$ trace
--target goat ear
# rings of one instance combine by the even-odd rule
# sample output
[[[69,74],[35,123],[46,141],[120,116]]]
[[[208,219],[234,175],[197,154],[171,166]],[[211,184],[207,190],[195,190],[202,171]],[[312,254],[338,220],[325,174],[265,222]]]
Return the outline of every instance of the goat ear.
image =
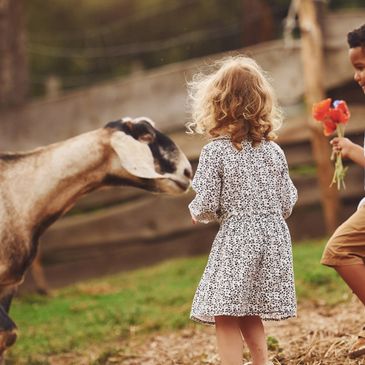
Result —
[[[146,143],[142,142],[123,132],[117,130],[111,137],[111,146],[118,156],[120,160],[122,167],[128,171],[132,175],[142,178],[160,178],[164,176],[157,173],[154,167],[154,161],[152,153],[150,149]]]

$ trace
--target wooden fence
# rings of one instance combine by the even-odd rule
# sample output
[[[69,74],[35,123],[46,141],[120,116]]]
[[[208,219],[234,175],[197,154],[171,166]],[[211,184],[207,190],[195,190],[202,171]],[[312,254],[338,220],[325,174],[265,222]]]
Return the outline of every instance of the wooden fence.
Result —
[[[96,192],[82,199],[67,216],[55,223],[42,238],[41,247],[46,276],[52,288],[89,277],[104,275],[153,263],[167,258],[193,255],[208,252],[217,229],[217,224],[192,226],[187,206],[193,197],[193,191],[178,197],[155,195],[131,188],[115,188]],[[312,158],[309,136],[304,115],[287,120],[280,134],[278,142],[283,148],[287,157],[293,180],[299,191],[299,199],[293,214],[288,221],[294,241],[325,235],[324,221],[320,207],[315,167]],[[346,181],[347,189],[341,192],[343,207],[341,220],[347,218],[356,208],[357,201],[362,197],[364,184],[363,171],[360,167],[347,163],[350,167]],[[182,130],[170,134],[172,138],[182,147],[195,167],[197,163],[201,147],[205,142],[198,137],[186,135]],[[347,129],[347,135],[359,144],[363,142],[363,125],[361,115],[365,115],[365,108],[351,105],[352,117]],[[25,287],[29,289],[33,285],[28,277]]]

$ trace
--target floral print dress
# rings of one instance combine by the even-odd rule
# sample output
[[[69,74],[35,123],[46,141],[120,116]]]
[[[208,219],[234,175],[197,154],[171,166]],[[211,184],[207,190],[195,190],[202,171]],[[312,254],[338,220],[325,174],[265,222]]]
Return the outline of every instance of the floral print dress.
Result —
[[[293,269],[291,239],[285,219],[290,215],[297,198],[297,191],[289,177],[288,168],[284,153],[278,145],[271,141],[263,141],[254,148],[249,140],[243,142],[241,152],[235,148],[228,137],[221,137],[211,141],[202,150],[197,170],[192,185],[197,195],[189,205],[191,216],[198,221],[205,223],[216,220],[220,221],[220,228],[213,243],[206,267],[194,297],[191,313],[191,319],[208,324],[215,324],[214,316],[221,315],[237,316],[258,315],[264,320],[278,320],[294,317],[296,313],[296,302]]]

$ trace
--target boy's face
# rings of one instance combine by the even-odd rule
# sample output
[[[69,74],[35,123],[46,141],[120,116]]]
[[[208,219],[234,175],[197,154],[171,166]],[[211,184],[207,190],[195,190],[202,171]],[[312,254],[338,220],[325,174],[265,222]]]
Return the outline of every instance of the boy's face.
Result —
[[[354,75],[354,79],[359,85],[362,89],[365,94],[365,48],[363,47],[356,47],[354,48],[350,48],[349,53],[349,57],[355,71]]]

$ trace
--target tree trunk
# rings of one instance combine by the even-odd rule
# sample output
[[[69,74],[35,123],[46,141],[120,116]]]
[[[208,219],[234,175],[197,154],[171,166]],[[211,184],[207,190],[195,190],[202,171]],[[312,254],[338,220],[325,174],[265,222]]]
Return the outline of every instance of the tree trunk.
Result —
[[[253,1],[251,0],[242,0],[242,34],[241,38],[243,47],[273,39],[274,35],[274,24],[273,15],[270,7],[266,1],[260,0]]]
[[[0,107],[4,107],[21,104],[25,101],[28,89],[28,77],[27,58],[25,41],[26,35],[22,0],[0,0]]]
[[[321,194],[321,201],[324,213],[327,232],[332,235],[338,224],[338,217],[340,206],[339,194],[335,187],[329,188],[331,183],[334,170],[332,162],[330,161],[331,149],[328,140],[324,137],[321,124],[312,119],[311,112],[313,103],[317,102],[325,98],[325,93],[323,83],[324,68],[322,38],[322,33],[317,20],[317,14],[315,5],[313,0],[300,0],[298,9],[301,34],[301,44],[303,68],[305,83],[305,96],[308,112],[308,124],[311,131],[311,139],[313,155],[317,165],[318,173],[318,178]]]

